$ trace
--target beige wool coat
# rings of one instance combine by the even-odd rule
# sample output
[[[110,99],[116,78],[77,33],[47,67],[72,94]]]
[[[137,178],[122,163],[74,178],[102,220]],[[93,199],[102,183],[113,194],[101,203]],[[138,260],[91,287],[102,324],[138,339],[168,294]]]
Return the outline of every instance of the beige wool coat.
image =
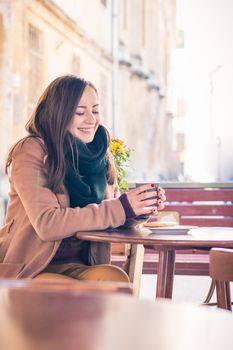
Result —
[[[10,180],[10,187],[8,207],[6,217],[5,224],[0,230],[0,278],[32,278],[42,271],[51,261],[60,245],[62,239],[74,235],[77,231],[103,229],[110,227],[116,227],[124,224],[125,220],[125,212],[118,198],[114,198],[115,186],[107,186],[105,198],[99,205],[95,204],[90,204],[83,208],[69,208],[69,193],[61,194],[54,194],[46,185],[46,176],[44,170],[44,165],[46,157],[45,148],[41,139],[29,137],[25,142],[20,142],[16,147],[13,153]],[[98,243],[92,242],[88,259],[90,265],[110,262],[110,245],[103,243]]]

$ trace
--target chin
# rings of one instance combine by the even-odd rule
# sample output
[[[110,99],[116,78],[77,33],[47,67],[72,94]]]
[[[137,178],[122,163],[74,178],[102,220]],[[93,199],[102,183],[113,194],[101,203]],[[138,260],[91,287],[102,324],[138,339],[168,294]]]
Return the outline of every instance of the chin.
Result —
[[[91,134],[93,135],[76,135],[77,138],[84,143],[89,143],[93,141],[95,134]]]

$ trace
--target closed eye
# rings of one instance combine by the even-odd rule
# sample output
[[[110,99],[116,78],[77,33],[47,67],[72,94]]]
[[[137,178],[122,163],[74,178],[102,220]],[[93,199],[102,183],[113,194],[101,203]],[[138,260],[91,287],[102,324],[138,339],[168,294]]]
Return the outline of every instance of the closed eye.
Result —
[[[83,116],[85,113],[83,112],[76,112],[75,115]],[[99,112],[98,111],[94,111],[91,113],[95,114],[99,114]]]

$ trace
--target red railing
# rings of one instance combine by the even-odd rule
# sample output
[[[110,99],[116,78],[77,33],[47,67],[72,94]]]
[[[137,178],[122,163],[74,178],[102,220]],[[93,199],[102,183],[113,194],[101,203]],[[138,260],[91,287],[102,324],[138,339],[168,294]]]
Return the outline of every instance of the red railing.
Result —
[[[159,184],[166,190],[166,195],[167,199],[164,211],[175,212],[179,213],[179,223],[182,225],[210,226],[227,227],[233,227],[233,182],[227,183],[163,183]],[[175,274],[200,275],[209,275],[209,257],[206,252],[198,250],[182,250],[177,252]],[[143,273],[156,273],[158,260],[158,252],[146,249],[144,259]],[[123,258],[113,256],[113,262],[121,265]],[[136,186],[134,183],[129,186],[132,188]]]
[[[233,183],[226,184],[221,184],[213,183],[215,184],[195,184],[195,188],[193,183],[191,188],[186,188],[187,184],[178,184],[184,188],[172,188],[171,185],[166,188],[166,184],[164,184],[166,191],[167,201],[165,210],[179,212],[180,224],[186,225],[209,226],[218,226],[233,227]],[[199,187],[202,185],[202,188]]]

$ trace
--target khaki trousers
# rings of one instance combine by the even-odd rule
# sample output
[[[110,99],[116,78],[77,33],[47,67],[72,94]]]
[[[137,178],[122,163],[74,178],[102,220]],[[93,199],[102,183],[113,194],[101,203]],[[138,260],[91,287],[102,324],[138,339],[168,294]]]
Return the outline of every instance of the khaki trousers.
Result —
[[[66,264],[51,264],[47,266],[45,270],[44,270],[34,278],[43,280],[46,279],[57,279],[55,280],[64,279],[75,279],[79,280],[100,281],[108,281],[125,282],[129,282],[129,278],[125,271],[118,267],[113,265],[108,264],[104,264],[91,266],[87,266],[82,264],[76,263],[68,263]]]

